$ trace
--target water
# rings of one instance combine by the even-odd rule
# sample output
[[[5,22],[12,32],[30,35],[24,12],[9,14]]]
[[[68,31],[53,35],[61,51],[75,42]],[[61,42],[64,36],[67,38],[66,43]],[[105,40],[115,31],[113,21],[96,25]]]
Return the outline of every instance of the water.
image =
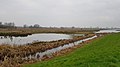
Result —
[[[116,33],[120,32],[120,31],[114,30],[101,30],[97,32],[94,33]]]
[[[8,36],[4,37],[5,36],[0,36],[0,44],[6,44],[15,45],[13,44],[18,45],[22,45],[35,42],[42,41],[50,41],[64,39],[70,39],[73,37],[71,35],[63,34],[49,33],[42,33],[38,34],[35,34],[29,35],[26,37],[17,37],[11,36],[13,37]],[[80,34],[79,34],[79,36],[84,36]]]
[[[51,56],[52,58],[52,54],[60,51],[64,49],[72,47],[76,45],[82,45],[80,43],[84,42],[85,41],[91,40],[92,39],[97,38],[96,34],[95,36],[91,37],[81,40],[77,41],[73,43],[66,44],[63,46],[59,46],[59,47],[48,50],[47,50],[44,52],[38,52],[34,55],[29,55],[28,57],[22,58],[26,60],[31,59],[42,59],[44,55],[45,56],[46,56],[50,58]]]

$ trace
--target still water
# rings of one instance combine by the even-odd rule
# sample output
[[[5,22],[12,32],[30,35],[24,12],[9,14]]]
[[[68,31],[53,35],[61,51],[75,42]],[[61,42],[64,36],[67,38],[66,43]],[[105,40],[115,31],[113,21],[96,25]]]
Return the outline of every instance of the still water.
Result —
[[[94,33],[119,33],[120,31],[114,30],[101,30],[97,32]]]
[[[49,33],[41,33],[39,34],[35,34],[29,35],[26,37],[17,37],[11,36],[13,37],[7,36],[0,36],[0,44],[8,44],[15,45],[13,44],[18,45],[22,45],[35,42],[42,41],[50,41],[64,39],[71,39],[73,35],[68,34],[70,35],[67,34],[63,34]],[[82,36],[80,33],[79,36]]]
[[[70,35],[65,34],[61,34],[49,33],[43,33],[39,34],[35,34],[29,35],[26,37],[13,37],[15,36],[11,37],[9,36],[3,37],[5,36],[0,36],[0,44],[12,44],[10,45],[14,44],[21,45],[34,42],[41,41],[50,41],[62,39],[67,39],[71,38]]]

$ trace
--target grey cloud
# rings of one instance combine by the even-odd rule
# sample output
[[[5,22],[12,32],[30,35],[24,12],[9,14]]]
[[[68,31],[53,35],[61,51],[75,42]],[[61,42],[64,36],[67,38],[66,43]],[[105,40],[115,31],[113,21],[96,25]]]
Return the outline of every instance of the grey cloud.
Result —
[[[69,26],[86,27],[91,27],[89,26],[98,27],[96,26],[103,27],[119,27],[120,25],[120,18],[119,20],[120,14],[120,0],[0,0],[0,21],[13,21],[18,25],[28,24],[28,25],[37,23],[41,25],[42,26]]]

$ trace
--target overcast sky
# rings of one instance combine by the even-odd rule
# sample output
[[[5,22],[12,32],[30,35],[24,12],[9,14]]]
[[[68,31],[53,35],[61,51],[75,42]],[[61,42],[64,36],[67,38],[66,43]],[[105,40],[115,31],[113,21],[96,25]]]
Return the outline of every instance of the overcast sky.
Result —
[[[120,0],[0,0],[0,21],[5,22],[15,22],[15,24],[19,26],[22,25],[26,24],[30,25],[35,24],[40,24],[42,26],[60,26],[58,27],[65,26],[69,26],[86,27],[120,27]]]

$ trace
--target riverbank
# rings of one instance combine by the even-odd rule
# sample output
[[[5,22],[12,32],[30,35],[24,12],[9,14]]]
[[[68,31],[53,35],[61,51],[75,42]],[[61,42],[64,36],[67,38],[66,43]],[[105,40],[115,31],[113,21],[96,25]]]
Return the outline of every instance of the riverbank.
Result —
[[[90,43],[80,48],[78,48],[69,54],[68,54],[61,56],[55,58],[47,61],[38,62],[33,64],[27,64],[23,66],[26,67],[57,67],[55,66],[60,67],[74,67],[72,66],[79,67],[119,67],[120,65],[120,33],[116,34],[113,34],[107,35],[98,39],[97,39]]]
[[[37,60],[33,59],[35,60],[30,60],[26,62],[25,63],[25,64],[20,65],[21,67],[27,64],[32,64],[38,62],[47,61],[53,59],[57,57],[66,55],[70,53],[78,48],[80,48],[86,44],[87,44],[95,40],[96,39],[98,38],[96,36],[95,38],[88,40],[85,41],[80,43],[67,48],[60,50],[57,51],[52,53],[51,55],[45,55],[41,58],[37,58]]]
[[[72,39],[68,39],[55,41],[47,42],[39,42],[31,44],[19,46],[15,46],[5,45],[1,45],[0,48],[0,54],[1,52],[0,57],[2,64],[2,65],[6,64],[4,65],[14,65],[15,64],[16,65],[24,63],[26,60],[27,59],[23,60],[22,59],[22,58],[27,57],[30,55],[33,55],[37,53],[38,52],[45,52],[43,51],[47,50],[61,46],[63,46],[63,45],[75,42],[79,40],[88,38],[94,36],[94,34],[90,34],[85,36],[79,37],[79,36]]]

